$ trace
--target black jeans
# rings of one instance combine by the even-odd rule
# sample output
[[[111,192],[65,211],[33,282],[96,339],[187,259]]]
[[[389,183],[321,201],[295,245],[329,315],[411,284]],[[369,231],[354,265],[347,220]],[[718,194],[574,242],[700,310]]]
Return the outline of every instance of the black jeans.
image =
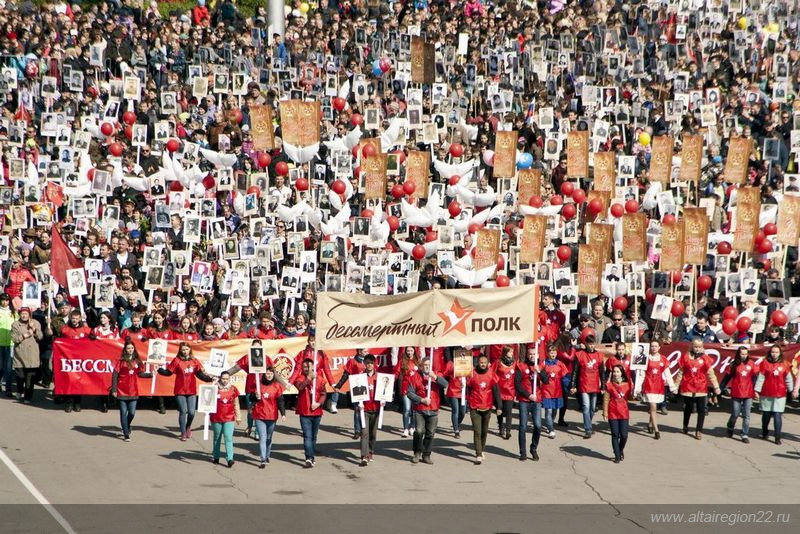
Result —
[[[697,414],[697,423],[696,430],[702,433],[705,416],[705,411],[707,400],[707,396],[698,396],[692,397],[683,395],[684,406],[683,421],[683,428],[688,429],[690,419],[694,407]]]
[[[16,368],[15,371],[16,375],[17,391],[20,396],[20,400],[32,401],[34,387],[36,375],[38,371],[38,368]]]
[[[482,455],[486,442],[492,413],[492,409],[482,410],[472,409],[470,413],[473,429],[473,439],[476,455],[477,456]]]
[[[378,412],[369,412],[365,411],[364,415],[366,427],[361,429],[361,457],[364,458],[373,453],[376,440],[377,432]]]
[[[430,456],[432,447],[432,443],[438,424],[438,412],[414,412],[416,427],[413,436],[413,450],[414,454],[422,454],[422,456]]]
[[[616,459],[620,459],[624,453],[624,449],[628,438],[628,434],[629,420],[625,419],[610,419],[608,422],[610,427],[611,433],[612,446],[614,453]]]
[[[503,400],[501,405],[502,409],[502,414],[498,416],[498,422],[499,428],[501,432],[506,428],[510,431],[511,426],[512,422],[512,418],[513,400]]]

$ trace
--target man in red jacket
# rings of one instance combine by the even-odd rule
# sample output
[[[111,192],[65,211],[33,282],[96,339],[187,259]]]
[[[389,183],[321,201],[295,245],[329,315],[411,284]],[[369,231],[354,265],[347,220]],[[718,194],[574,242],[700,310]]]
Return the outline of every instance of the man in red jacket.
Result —
[[[68,323],[62,327],[58,337],[70,339],[88,339],[92,330],[83,322],[80,310],[74,310],[70,313]],[[81,409],[81,395],[69,395],[64,397],[65,401],[65,412],[70,413],[73,409],[79,413]],[[106,412],[107,410],[107,402],[104,404]]]
[[[571,376],[570,394],[580,393],[584,430],[584,440],[592,437],[592,419],[596,406],[597,398],[603,383],[603,356],[595,348],[595,338],[592,334],[585,338],[585,349],[577,351]]]
[[[426,358],[423,362],[421,372],[405,376],[401,390],[402,394],[407,396],[411,400],[416,420],[416,427],[413,437],[413,452],[412,463],[416,464],[421,462],[432,465],[431,455],[432,443],[438,423],[438,412],[440,405],[442,388],[446,388],[448,384],[446,378],[431,372],[430,358]]]
[[[298,391],[296,411],[300,417],[305,457],[305,468],[312,468],[315,464],[315,452],[318,432],[323,412],[322,408],[326,398],[326,380],[321,372],[314,373],[314,360],[306,358],[302,364],[302,375],[292,382]]]
[[[555,342],[564,328],[566,318],[563,312],[555,307],[555,294],[551,292],[546,292],[542,298],[542,308],[539,314],[539,323],[542,334],[544,338],[544,345],[551,342]]]

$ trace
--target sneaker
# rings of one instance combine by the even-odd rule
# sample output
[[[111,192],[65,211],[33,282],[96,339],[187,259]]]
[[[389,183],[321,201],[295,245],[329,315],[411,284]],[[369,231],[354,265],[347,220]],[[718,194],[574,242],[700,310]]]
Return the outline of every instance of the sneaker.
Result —
[[[476,465],[480,465],[482,463],[482,459],[481,455],[476,455],[475,462]]]
[[[306,459],[305,462],[304,466],[305,468],[309,468],[313,467],[313,463],[311,459]]]
[[[689,430],[688,427],[683,427],[682,432],[683,434],[687,434],[687,435],[689,434]]]
[[[695,439],[697,440],[701,440],[702,438],[702,434],[700,431],[696,431],[694,435]]]
[[[411,462],[412,464],[416,464],[419,463],[420,459],[420,454],[418,453],[414,453],[412,457]]]
[[[456,431],[454,435],[455,440],[456,439],[460,439],[460,432],[458,431]]]
[[[619,457],[615,457],[614,462],[615,464],[619,464],[620,463],[620,459]]]
[[[360,464],[360,466],[367,466],[368,464],[368,459],[365,457],[361,457]]]
[[[131,440],[129,436],[124,436],[123,441],[126,442],[130,442]]]
[[[405,438],[409,437],[409,431],[408,429],[404,429],[403,434],[402,432],[402,437]]]
[[[421,462],[429,465],[433,465],[434,463],[431,458],[430,456],[423,456],[421,460]],[[483,457],[480,458],[483,459]]]
[[[751,443],[750,442],[748,437],[744,436],[743,438],[742,436],[742,443],[747,444]]]
[[[585,432],[583,436],[583,439],[590,439],[592,437],[592,433],[590,432]]]
[[[556,434],[554,430],[552,430],[547,434],[548,438],[553,439],[556,437]]]
[[[235,464],[234,460],[228,460],[227,463],[227,467],[230,468]]]
[[[160,406],[158,409],[158,413],[162,415],[166,414],[166,410],[164,406]]]
[[[336,406],[334,405],[332,405],[330,411],[333,415],[334,414],[338,413],[338,410]]]
[[[101,405],[101,412],[103,413],[107,413],[108,411],[108,406],[106,404],[102,404],[104,405]]]
[[[539,457],[536,450],[532,450],[534,451],[531,451],[532,455],[532,460],[535,461],[539,461]]]
[[[261,462],[259,465],[259,469],[265,469],[266,465],[266,462],[262,461]]]
[[[316,465],[315,459],[312,459],[311,461],[311,465],[312,467]]]
[[[482,460],[485,461],[486,459],[486,457],[484,453],[483,453],[480,455]]]
[[[369,462],[373,462],[374,459],[373,454],[374,453],[369,453],[368,456],[368,460]]]

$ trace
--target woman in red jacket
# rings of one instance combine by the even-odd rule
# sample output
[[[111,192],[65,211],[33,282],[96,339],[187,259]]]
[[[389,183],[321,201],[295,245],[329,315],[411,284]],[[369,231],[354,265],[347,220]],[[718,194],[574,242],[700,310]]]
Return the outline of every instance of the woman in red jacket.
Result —
[[[166,368],[158,368],[158,374],[165,376],[175,375],[174,394],[179,413],[180,440],[185,441],[191,437],[191,425],[196,411],[197,395],[197,387],[196,378],[206,382],[211,382],[212,378],[205,373],[202,363],[194,357],[191,346],[187,342],[182,342],[179,347],[177,356],[170,361]]]
[[[774,429],[775,443],[781,445],[782,415],[785,410],[787,393],[793,389],[793,381],[790,364],[784,361],[782,350],[779,346],[772,346],[765,360],[761,362],[755,388],[755,398],[760,401],[760,406],[762,413],[762,439],[768,439],[768,429],[770,420],[774,418]]]
[[[230,374],[224,371],[220,375],[218,382],[218,387],[216,411],[209,416],[213,432],[213,464],[219,464],[221,441],[224,436],[227,464],[229,468],[234,465],[233,452],[233,435],[235,424],[241,421],[238,389],[230,383]]]
[[[660,343],[654,340],[650,342],[650,354],[648,357],[647,366],[642,386],[642,398],[649,406],[649,412],[648,433],[654,434],[656,440],[660,439],[660,433],[657,421],[657,406],[665,401],[665,385],[668,384],[673,394],[677,392],[669,368],[669,362],[666,357],[660,353]]]
[[[124,343],[120,358],[115,365],[112,375],[111,395],[119,401],[121,427],[124,441],[130,442],[131,424],[134,418],[139,395],[138,386],[138,378],[149,378],[153,375],[145,370],[145,366],[140,359],[134,344],[129,340]]]
[[[723,390],[729,385],[732,404],[732,411],[727,424],[727,433],[729,437],[733,437],[737,418],[741,415],[742,419],[742,443],[749,443],[749,431],[752,402],[755,395],[754,382],[759,372],[758,364],[749,360],[749,351],[747,347],[739,346],[734,361],[729,368],[728,372],[723,379],[719,389]]]
[[[616,364],[611,371],[611,379],[606,383],[603,401],[603,418],[608,420],[611,431],[613,452],[615,456],[614,463],[618,463],[624,459],[624,450],[628,437],[629,413],[628,400],[631,394],[631,384],[627,380],[624,367]]]
[[[93,329],[90,335],[94,336],[93,339],[119,339],[118,329],[112,324],[111,316],[109,312],[102,312],[99,316],[99,324]]]
[[[497,378],[493,370],[489,366],[488,356],[480,355],[477,366],[473,371],[466,383],[470,413],[474,434],[473,439],[476,458],[475,463],[480,465],[485,458],[483,454],[485,447],[493,406],[497,407],[498,418],[502,412],[500,407],[501,401]]]
[[[148,339],[156,339],[169,340],[173,339],[173,333],[166,323],[165,317],[161,311],[155,311],[152,316],[152,322],[148,327]]]
[[[11,263],[7,278],[8,282],[5,288],[5,293],[11,297],[13,303],[13,307],[17,309],[21,306],[22,300],[22,291],[24,282],[34,282],[36,279],[29,269],[24,266],[19,256],[12,256]]]
[[[307,357],[302,364],[302,374],[293,383],[298,392],[296,411],[300,418],[305,458],[305,468],[315,467],[315,452],[318,432],[323,412],[322,408],[326,399],[326,379],[321,370],[317,369],[316,376],[314,372],[314,360]]]
[[[259,468],[264,469],[269,462],[273,435],[279,413],[282,421],[286,420],[285,414],[284,385],[280,381],[280,376],[270,365],[261,378],[261,385],[250,394],[250,404],[252,408],[252,417],[255,423],[259,440],[260,460]]]
[[[402,384],[418,373],[421,366],[421,361],[417,354],[417,348],[410,346],[402,348],[401,357],[394,369],[394,374],[399,384]],[[401,397],[403,414],[402,418],[403,424],[403,432],[402,437],[407,437],[414,432],[416,425],[415,418],[412,411],[411,401],[404,393]]]
[[[493,364],[493,371],[496,377],[500,395],[501,404],[497,406],[502,410],[498,415],[498,421],[500,436],[504,439],[508,440],[511,436],[512,410],[515,397],[515,376],[516,362],[514,358],[514,352],[511,347],[505,346],[502,350],[500,358]]]
[[[691,416],[694,407],[697,413],[697,425],[694,438],[700,441],[702,434],[709,383],[713,386],[715,395],[721,394],[711,360],[704,352],[703,340],[697,337],[692,340],[690,351],[682,356],[679,362],[679,368],[676,383],[679,392],[684,399],[683,434],[689,434],[688,428]]]
[[[547,432],[547,436],[552,439],[556,437],[553,425],[554,414],[564,406],[562,381],[566,376],[568,381],[568,372],[567,368],[563,362],[559,361],[557,357],[558,351],[554,344],[550,344],[547,349],[547,354],[543,368],[543,380],[546,376],[547,381],[541,384],[542,405],[545,413],[545,424]]]
[[[180,321],[178,329],[173,330],[172,339],[186,341],[199,341],[200,337],[191,319],[187,316],[183,316]]]

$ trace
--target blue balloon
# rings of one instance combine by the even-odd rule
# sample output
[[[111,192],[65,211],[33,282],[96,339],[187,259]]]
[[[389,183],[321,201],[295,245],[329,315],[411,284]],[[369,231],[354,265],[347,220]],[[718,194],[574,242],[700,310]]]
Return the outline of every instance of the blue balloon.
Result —
[[[377,77],[381,76],[383,73],[382,68],[381,70],[380,66],[373,66],[372,70],[372,74]]]
[[[527,169],[531,167],[533,162],[533,156],[529,153],[525,152],[520,155],[517,163],[517,167],[521,169]]]

